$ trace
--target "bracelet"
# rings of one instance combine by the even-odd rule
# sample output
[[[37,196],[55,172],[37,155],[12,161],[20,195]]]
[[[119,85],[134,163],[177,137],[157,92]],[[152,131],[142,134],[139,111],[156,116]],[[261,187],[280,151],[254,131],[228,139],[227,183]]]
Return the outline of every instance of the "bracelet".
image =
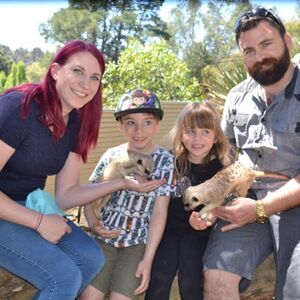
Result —
[[[42,221],[44,215],[41,213],[40,212],[36,223],[33,229],[36,230],[38,229]]]

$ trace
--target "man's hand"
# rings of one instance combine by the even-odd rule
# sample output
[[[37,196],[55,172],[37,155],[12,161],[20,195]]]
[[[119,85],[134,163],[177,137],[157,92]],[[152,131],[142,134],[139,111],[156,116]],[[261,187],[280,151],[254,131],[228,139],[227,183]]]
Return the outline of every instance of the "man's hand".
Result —
[[[228,231],[242,226],[251,223],[255,221],[256,217],[256,201],[252,199],[248,198],[243,198],[239,197],[232,201],[231,205],[222,206],[218,207],[213,210],[214,215],[223,220],[232,223],[221,228],[222,231]]]

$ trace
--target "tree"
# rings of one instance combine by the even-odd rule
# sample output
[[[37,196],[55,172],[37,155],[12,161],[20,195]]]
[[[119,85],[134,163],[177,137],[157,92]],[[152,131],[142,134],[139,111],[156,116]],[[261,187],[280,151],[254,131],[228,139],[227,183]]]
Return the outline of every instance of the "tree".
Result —
[[[127,91],[135,88],[148,89],[154,91],[162,101],[199,101],[201,97],[199,85],[194,78],[188,78],[188,69],[185,63],[177,58],[165,41],[161,41],[145,45],[136,40],[132,40],[124,51],[120,55],[118,65],[112,61],[107,65],[107,69],[104,75],[103,81],[104,91],[104,102],[106,107],[115,107],[117,102],[122,94]]]
[[[198,79],[204,66],[212,62],[203,42],[200,40],[199,31],[201,31],[201,16],[200,11],[201,5],[201,1],[188,1],[186,2],[179,2],[178,7],[171,9],[171,19],[168,23],[168,28],[171,38],[169,42],[172,48],[179,57],[182,57],[189,69],[189,75]]]
[[[202,91],[203,95],[207,98],[213,99],[216,104],[222,109],[226,98],[229,91],[235,86],[242,81],[247,78],[247,73],[245,68],[241,57],[238,53],[228,58],[223,60],[217,65],[207,65],[202,71],[202,80],[200,84]]]
[[[168,28],[171,36],[170,43],[173,50],[184,60],[188,67],[190,76],[195,77],[200,83],[202,79],[202,71],[207,65],[216,64],[225,58],[230,56],[236,49],[236,45],[234,37],[234,25],[237,17],[243,12],[251,8],[249,1],[231,1],[211,0],[207,2],[206,11],[201,4],[201,1],[193,0],[187,1],[180,1],[177,7],[171,11],[171,19],[168,23]],[[201,31],[202,35],[198,35]]]
[[[0,91],[1,93],[4,89],[6,80],[6,74],[2,71],[0,71]]]
[[[44,56],[44,52],[40,49],[42,48],[36,47],[34,48],[33,49],[31,53],[31,56],[32,62],[35,62],[42,58]]]
[[[46,68],[41,66],[38,62],[35,62],[30,65],[26,67],[26,76],[28,81],[31,82],[40,82],[43,78],[46,72]]]
[[[208,8],[206,12],[202,14],[202,19],[205,30],[204,43],[206,48],[215,64],[218,64],[221,60],[230,56],[236,49],[236,45],[234,31],[236,21],[239,16],[246,11],[252,9],[252,5],[247,1],[224,1],[212,0],[208,2]]]
[[[18,85],[27,81],[25,69],[25,64],[21,61],[18,63],[13,63],[12,65],[10,74],[8,74],[4,87],[4,89],[7,89],[16,85]]]
[[[134,37],[139,39],[144,42],[149,40],[152,37],[161,37],[168,38],[168,34],[166,30],[166,25],[158,16],[158,10],[164,0],[128,0],[86,1],[69,1],[71,7],[56,12],[50,20],[40,25],[40,32],[46,41],[52,41],[60,43],[65,43],[70,40],[77,38],[88,40],[96,44],[107,57],[117,62],[119,54],[127,45],[129,37]]]
[[[6,74],[8,74],[11,68],[12,62],[13,64],[12,56],[12,52],[9,47],[2,45],[0,45],[0,70],[2,71]]]

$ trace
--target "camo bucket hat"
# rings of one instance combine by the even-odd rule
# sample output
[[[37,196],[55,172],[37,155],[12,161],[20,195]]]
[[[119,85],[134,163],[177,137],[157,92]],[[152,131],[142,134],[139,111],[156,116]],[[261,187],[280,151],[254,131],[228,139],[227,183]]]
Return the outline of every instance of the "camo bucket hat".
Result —
[[[116,120],[125,115],[133,113],[150,113],[157,117],[160,121],[163,116],[163,111],[161,108],[160,100],[158,98],[154,93],[148,90],[134,89],[124,94],[119,101],[119,102],[114,114]]]

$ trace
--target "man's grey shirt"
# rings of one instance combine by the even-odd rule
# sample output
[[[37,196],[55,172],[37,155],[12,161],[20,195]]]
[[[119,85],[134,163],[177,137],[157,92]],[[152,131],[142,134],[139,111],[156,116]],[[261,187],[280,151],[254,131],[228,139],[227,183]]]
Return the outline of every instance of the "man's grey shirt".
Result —
[[[272,103],[267,106],[263,96],[261,86],[250,77],[232,89],[228,95],[225,105],[222,121],[222,127],[225,133],[232,143],[238,147],[239,151],[239,160],[245,165],[258,170],[274,172],[278,172],[293,177],[300,174],[300,69],[296,67],[291,81],[284,91],[272,99]],[[272,179],[267,179],[267,182],[272,182]]]

